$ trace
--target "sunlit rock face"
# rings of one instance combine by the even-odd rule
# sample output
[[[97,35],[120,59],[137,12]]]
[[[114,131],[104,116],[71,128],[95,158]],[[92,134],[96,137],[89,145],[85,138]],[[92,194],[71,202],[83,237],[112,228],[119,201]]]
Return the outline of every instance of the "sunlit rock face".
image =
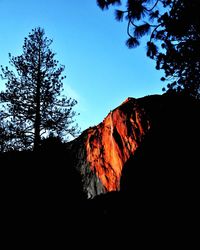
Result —
[[[195,137],[195,141],[199,141],[198,139],[199,124],[194,117],[199,117],[199,103],[183,95],[171,95],[166,94],[162,95],[152,95],[136,99],[132,98],[128,98],[118,107],[110,112],[104,120],[98,125],[85,130],[78,138],[68,144],[69,149],[72,156],[71,162],[77,170],[81,173],[83,183],[83,188],[89,199],[99,194],[117,190],[125,190],[129,186],[136,188],[147,185],[144,180],[142,172],[146,166],[146,173],[151,172],[152,166],[155,171],[155,165],[153,158],[157,163],[158,167],[153,178],[158,174],[165,164],[174,166],[171,162],[174,157],[179,160],[187,155],[190,147],[191,161],[193,157],[194,146],[192,149],[191,145],[196,145],[191,138]],[[141,181],[138,181],[138,174],[126,174],[127,171],[133,173],[140,173],[141,169]],[[150,175],[146,174],[146,180],[151,181]],[[126,171],[126,165],[132,166]],[[145,145],[149,145],[148,150],[145,150]],[[174,165],[183,166],[178,163]],[[137,162],[141,162],[140,167]],[[179,151],[179,158],[177,156]],[[186,119],[189,115],[189,119]]]
[[[97,175],[103,185],[105,191],[112,191],[120,189],[120,180],[122,169],[125,163],[129,158],[135,151],[142,139],[145,134],[148,130],[150,126],[150,124],[145,114],[144,110],[139,107],[136,100],[132,98],[128,98],[123,104],[114,110],[110,112],[101,124],[88,130],[87,138],[85,144],[86,148],[87,160],[92,171],[94,173]]]
[[[138,101],[140,99],[127,98],[120,106],[110,112],[104,120],[97,126],[85,130],[79,138],[72,142],[71,149],[74,153],[74,160],[76,167],[81,173],[83,177],[83,185],[88,197],[93,197],[98,194],[121,189],[120,188],[120,179],[123,167],[126,162],[135,151],[150,128],[151,124],[145,111]]]

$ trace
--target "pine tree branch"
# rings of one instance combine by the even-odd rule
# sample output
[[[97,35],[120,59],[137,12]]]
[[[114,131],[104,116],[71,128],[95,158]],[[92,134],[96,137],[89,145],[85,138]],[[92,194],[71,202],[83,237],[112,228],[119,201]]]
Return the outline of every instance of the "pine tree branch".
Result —
[[[160,0],[157,0],[155,4],[154,4],[152,8],[148,9],[145,7],[144,8],[146,11],[151,12],[157,5],[159,1]]]
[[[157,25],[156,25],[154,29],[151,34],[150,39],[150,43],[152,41],[154,34],[154,32],[163,24],[161,23]]]

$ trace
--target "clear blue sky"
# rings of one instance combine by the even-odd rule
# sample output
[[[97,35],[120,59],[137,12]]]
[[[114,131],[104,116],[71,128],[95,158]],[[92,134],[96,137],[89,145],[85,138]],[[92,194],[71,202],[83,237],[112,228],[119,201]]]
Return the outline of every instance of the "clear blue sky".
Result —
[[[131,50],[125,46],[126,34],[126,23],[120,23],[115,21],[114,16],[114,9],[102,12],[96,4],[96,0],[0,0],[0,7],[1,11],[0,20],[0,65],[9,66],[8,61],[8,54],[9,52],[14,56],[20,55],[24,39],[32,29],[39,26],[45,29],[47,38],[53,38],[52,50],[56,53],[56,58],[62,64],[66,66],[65,73],[67,77],[64,84],[67,95],[76,98],[78,102],[76,109],[81,115],[76,119],[82,130],[90,126],[96,125],[101,122],[106,115],[113,109],[119,105],[128,97],[140,97],[151,94],[161,94],[162,82],[160,82],[161,72],[155,70],[155,62],[146,57],[145,43],[139,48]]]

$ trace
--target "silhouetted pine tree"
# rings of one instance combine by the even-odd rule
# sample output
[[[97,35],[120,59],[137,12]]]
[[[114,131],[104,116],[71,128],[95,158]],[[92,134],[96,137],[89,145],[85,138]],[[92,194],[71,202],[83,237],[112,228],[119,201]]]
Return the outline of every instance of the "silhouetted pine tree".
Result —
[[[10,65],[15,69],[11,70],[7,67],[1,66],[2,73],[1,77],[6,80],[6,90],[0,93],[1,113],[1,118],[6,122],[10,132],[10,140],[11,147],[15,149],[32,148],[32,147],[36,150],[40,144],[41,138],[47,136],[50,132],[61,137],[69,134],[75,136],[78,132],[77,124],[73,125],[74,120],[73,119],[76,114],[73,110],[74,105],[76,105],[77,101],[60,94],[63,90],[63,81],[66,76],[61,76],[64,70],[64,65],[58,66],[58,61],[54,59],[55,55],[50,48],[52,40],[45,37],[45,31],[39,27],[32,30],[32,31],[24,41],[23,52],[20,56],[13,57],[9,53]]]
[[[168,91],[184,92],[193,96],[196,98],[200,98],[200,25],[200,0],[194,0],[128,0],[124,1],[116,0],[97,0],[97,3],[101,9],[108,9],[112,5],[126,3],[126,6],[124,10],[116,10],[115,15],[117,21],[127,20],[127,29],[128,39],[126,43],[129,48],[134,48],[139,46],[141,38],[146,35],[150,36],[147,43],[147,56],[156,60],[156,69],[164,69],[165,76],[160,79],[164,81],[167,80],[169,84],[167,85]]]
[[[0,153],[6,151],[6,148],[7,146],[5,142],[9,140],[7,139],[11,137],[10,136],[6,125],[1,119],[1,116],[0,119]]]

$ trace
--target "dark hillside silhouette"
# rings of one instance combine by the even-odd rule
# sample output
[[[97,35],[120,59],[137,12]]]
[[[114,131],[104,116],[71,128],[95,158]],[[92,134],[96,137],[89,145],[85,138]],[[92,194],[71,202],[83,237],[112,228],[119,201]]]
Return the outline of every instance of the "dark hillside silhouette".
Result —
[[[78,168],[74,164],[74,155],[76,147],[71,147],[72,142],[64,145],[58,137],[53,137],[43,140],[38,151],[7,152],[0,155],[0,176],[1,180],[3,220],[6,229],[9,225],[19,225],[34,231],[36,227],[39,232],[62,234],[64,228],[74,226],[76,234],[86,233],[86,228],[96,228],[90,232],[90,238],[103,228],[105,233],[109,233],[113,230],[127,229],[127,224],[135,235],[145,235],[149,238],[153,237],[167,241],[171,239],[169,233],[178,236],[195,234],[197,217],[199,208],[198,201],[199,179],[199,144],[200,134],[199,130],[200,124],[199,118],[200,110],[200,101],[187,96],[166,94],[161,96],[160,95],[148,96],[137,99],[137,104],[140,104],[140,110],[144,109],[147,117],[151,118],[152,126],[133,155],[125,164],[122,171],[120,190],[98,195],[92,199],[86,200],[86,196],[83,192],[84,173],[77,172]],[[86,153],[80,137],[73,142],[78,144],[81,150],[78,155]],[[89,169],[89,165],[80,159],[79,166],[84,163]],[[82,136],[86,137],[87,129]],[[125,106],[120,107],[120,111]]]
[[[1,194],[1,202],[2,224],[5,230],[10,230],[10,224],[17,235],[20,232],[28,237],[35,232],[39,234],[47,235],[60,236],[64,233],[67,226],[74,223],[76,224],[82,216],[82,209],[85,196],[82,190],[81,178],[75,169],[72,168],[70,152],[65,151],[65,147],[57,138],[51,139],[45,142],[38,152],[25,151],[21,152],[14,151],[4,153],[0,155],[0,172]],[[54,146],[51,145],[53,141]]]
[[[198,158],[200,133],[199,129],[200,125],[199,117],[200,113],[200,103],[194,100],[182,97],[177,98],[173,97],[169,98],[166,96],[169,102],[168,108],[160,106],[161,111],[151,131],[145,138],[133,157],[127,162],[124,168],[121,180],[121,190],[127,192],[132,192],[136,193],[136,189],[139,193],[150,194],[153,196],[164,198],[167,193],[173,198],[176,192],[179,192],[177,199],[192,191],[191,196],[196,192],[196,188],[198,184],[198,177],[197,173],[199,169],[198,164],[199,160]]]
[[[117,221],[125,224],[129,223],[133,230],[144,232],[146,229],[148,235],[156,234],[159,237],[166,236],[168,232],[179,235],[188,235],[195,234],[195,227],[199,211],[198,199],[199,187],[199,157],[200,123],[199,119],[200,111],[200,103],[194,99],[182,96],[177,96],[166,95],[162,96],[152,96],[141,98],[143,104],[148,110],[149,115],[154,116],[152,128],[134,154],[127,162],[123,168],[121,180],[120,191],[101,195],[88,202],[88,209],[93,215],[97,214],[102,219],[98,220],[104,225],[108,221]]]

